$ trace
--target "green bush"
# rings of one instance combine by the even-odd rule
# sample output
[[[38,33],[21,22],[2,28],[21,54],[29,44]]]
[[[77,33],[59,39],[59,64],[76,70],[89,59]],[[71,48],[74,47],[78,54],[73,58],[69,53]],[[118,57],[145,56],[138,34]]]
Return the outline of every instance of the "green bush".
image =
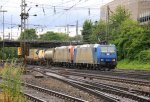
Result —
[[[146,62],[150,63],[150,49],[142,51],[139,53],[139,61],[142,62]]]
[[[118,62],[117,68],[120,69],[127,69],[140,70],[150,70],[150,63],[146,62],[143,63],[143,62],[136,60],[130,61],[132,60],[126,59],[119,61]]]
[[[0,88],[1,86],[5,99],[4,97],[4,101],[9,102],[27,102],[24,96],[21,94],[19,93],[22,91],[21,84],[21,78],[23,66],[21,65],[16,65],[16,63],[12,61],[12,63],[10,64],[6,63],[0,74],[1,74],[3,81],[0,85]]]

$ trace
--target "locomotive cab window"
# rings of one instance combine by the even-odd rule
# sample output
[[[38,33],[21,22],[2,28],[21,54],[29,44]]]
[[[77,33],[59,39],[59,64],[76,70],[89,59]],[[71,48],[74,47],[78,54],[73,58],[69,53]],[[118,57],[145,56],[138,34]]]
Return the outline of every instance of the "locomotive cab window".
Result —
[[[97,48],[95,48],[95,52],[97,52]]]
[[[102,47],[101,48],[101,52],[104,53],[115,53],[115,47],[111,46],[104,46]]]

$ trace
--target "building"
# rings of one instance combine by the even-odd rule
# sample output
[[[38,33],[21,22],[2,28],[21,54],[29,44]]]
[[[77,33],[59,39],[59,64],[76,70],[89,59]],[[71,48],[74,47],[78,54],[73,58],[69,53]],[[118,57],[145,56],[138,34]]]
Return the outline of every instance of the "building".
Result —
[[[124,8],[128,9],[131,14],[131,18],[134,20],[138,21],[142,23],[150,21],[150,0],[113,0],[113,1],[107,4],[102,6],[101,9],[101,19],[103,20],[107,20],[108,15],[108,11],[111,16],[111,13],[113,13],[117,7],[118,6],[120,5],[126,7]]]

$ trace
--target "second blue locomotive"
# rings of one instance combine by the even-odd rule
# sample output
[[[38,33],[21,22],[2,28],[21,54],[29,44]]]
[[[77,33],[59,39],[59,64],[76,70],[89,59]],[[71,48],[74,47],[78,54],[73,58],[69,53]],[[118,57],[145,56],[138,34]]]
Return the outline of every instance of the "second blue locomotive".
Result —
[[[93,44],[90,44],[86,45],[80,45],[75,47],[74,54],[74,62],[75,66],[77,66],[78,68],[78,66],[91,69],[114,69],[116,67],[117,63],[117,58],[116,49],[115,45],[105,45]]]

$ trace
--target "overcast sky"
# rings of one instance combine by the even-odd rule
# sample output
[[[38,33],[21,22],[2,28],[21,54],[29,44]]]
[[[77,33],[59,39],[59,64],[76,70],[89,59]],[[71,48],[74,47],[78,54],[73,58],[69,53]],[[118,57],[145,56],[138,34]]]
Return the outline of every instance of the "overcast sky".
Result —
[[[71,25],[75,25],[77,20],[78,20],[79,24],[79,28],[81,29],[84,21],[87,19],[91,19],[93,21],[98,21],[100,18],[100,6],[112,1],[113,0],[26,0],[27,7],[26,10],[29,14],[30,15],[28,19],[28,27],[31,28],[36,28],[38,33],[44,33],[42,32],[53,30],[51,31],[63,32],[65,31],[65,27],[67,24]],[[10,31],[11,23],[11,16],[12,18],[12,23],[13,31],[12,29],[13,36],[19,36],[20,29],[18,26],[20,23],[21,22],[20,17],[21,9],[20,4],[21,6],[21,0],[0,0],[0,10],[7,10],[7,12],[5,14],[5,38],[7,37],[11,30]],[[71,36],[75,35],[75,27],[71,27],[69,28],[70,34]],[[2,25],[3,21],[2,17],[2,13],[0,13],[0,30],[2,33]],[[32,16],[36,14],[38,16]]]

